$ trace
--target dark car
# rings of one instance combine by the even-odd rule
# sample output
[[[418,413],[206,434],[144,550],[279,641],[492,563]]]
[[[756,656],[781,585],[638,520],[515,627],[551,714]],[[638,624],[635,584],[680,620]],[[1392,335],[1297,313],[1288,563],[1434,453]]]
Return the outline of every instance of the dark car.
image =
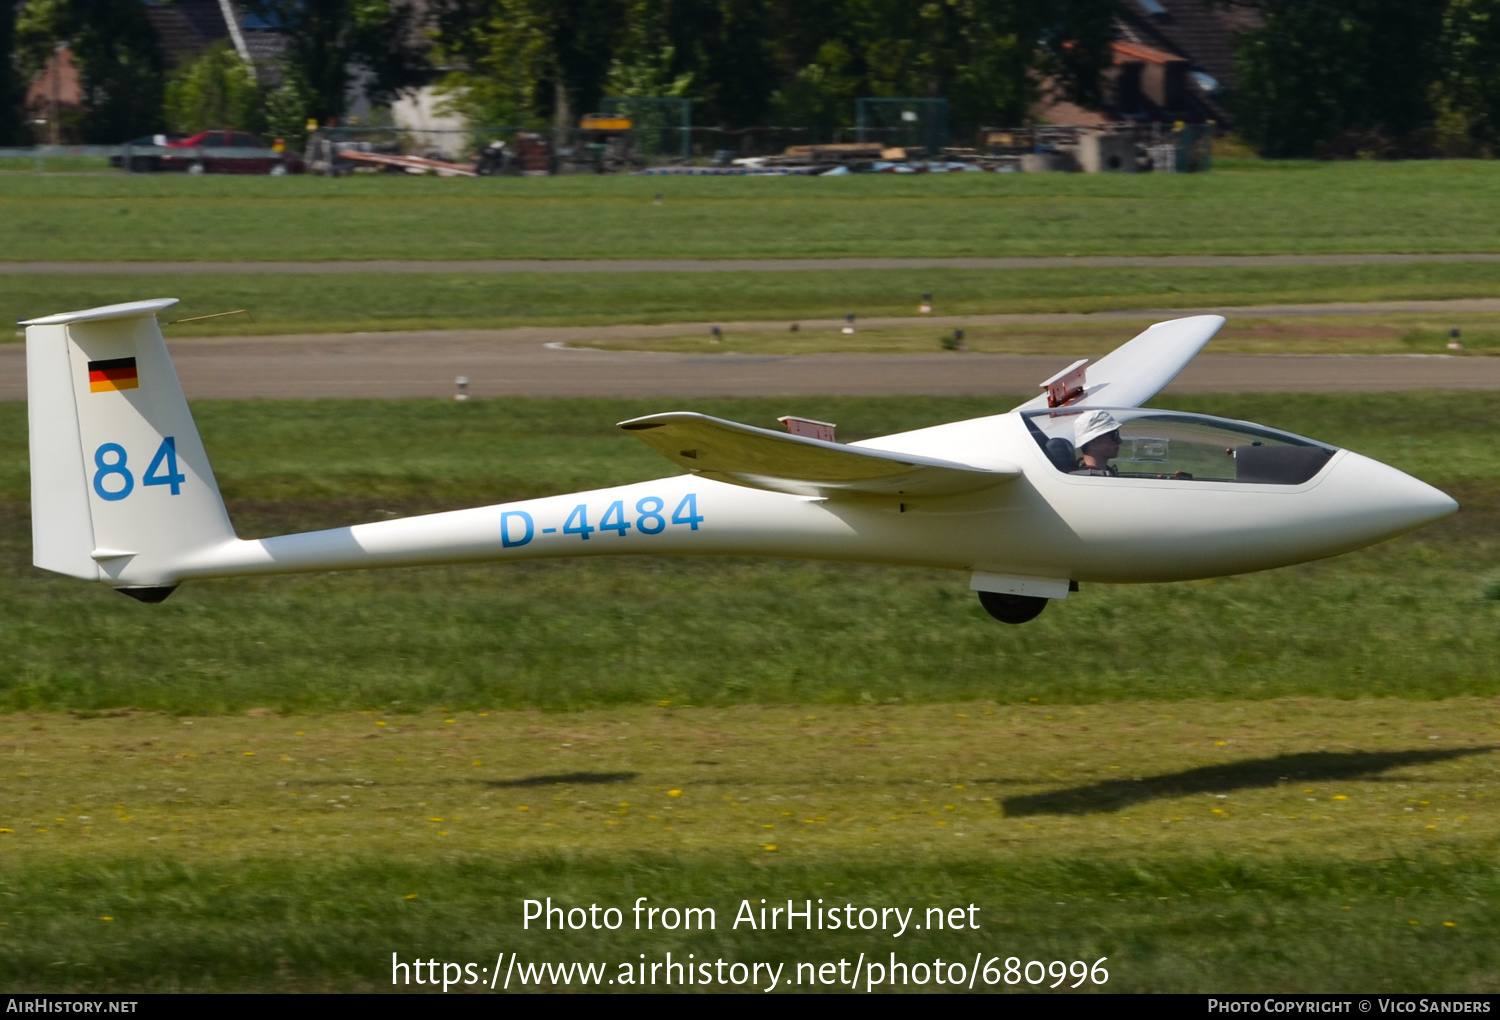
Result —
[[[185,137],[181,135],[156,134],[133,139],[125,144],[133,150],[149,150],[138,154],[132,150],[129,167],[132,172],[153,172],[161,170],[161,158],[158,154],[148,151],[154,148],[164,147]],[[109,157],[109,166],[117,168],[124,168],[124,154]]]
[[[305,166],[302,160],[294,154],[274,151],[272,147],[257,136],[246,132],[230,130],[203,131],[179,140],[168,140],[165,147],[169,150],[220,150],[216,152],[169,151],[160,156],[160,169],[167,171],[184,171],[192,173],[282,174],[304,172]],[[226,152],[222,150],[243,150],[243,154]]]

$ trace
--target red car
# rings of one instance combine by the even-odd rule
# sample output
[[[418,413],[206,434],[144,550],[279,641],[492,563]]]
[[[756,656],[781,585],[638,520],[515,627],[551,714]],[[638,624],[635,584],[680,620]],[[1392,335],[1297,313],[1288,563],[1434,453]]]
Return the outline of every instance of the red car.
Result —
[[[202,153],[183,152],[179,155],[170,151],[160,157],[160,169],[164,171],[185,171],[191,173],[283,174],[304,172],[305,166],[300,158],[288,152],[278,153],[258,136],[246,132],[230,130],[204,131],[179,140],[168,140],[165,147],[169,150],[209,150]],[[242,154],[231,150],[243,150]]]

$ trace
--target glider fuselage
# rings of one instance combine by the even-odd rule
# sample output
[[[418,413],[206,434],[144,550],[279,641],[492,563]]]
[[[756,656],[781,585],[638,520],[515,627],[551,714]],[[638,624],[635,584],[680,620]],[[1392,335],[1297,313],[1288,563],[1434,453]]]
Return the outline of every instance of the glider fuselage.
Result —
[[[1374,460],[1340,449],[1310,480],[1292,485],[1192,479],[1084,476],[1064,473],[1048,460],[1017,411],[853,444],[892,452],[977,461],[997,457],[1021,467],[1021,477],[972,492],[944,495],[847,495],[831,498],[761,490],[688,474],[596,490],[269,539],[223,543],[177,565],[171,576],[127,569],[116,582],[159,585],[195,577],[594,555],[709,555],[791,557],[943,568],[1023,578],[1112,583],[1173,581],[1261,570],[1338,554],[1414,529],[1457,506],[1443,493]]]
[[[155,317],[174,300],[155,299],[50,316],[26,323],[34,564],[48,570],[105,583],[143,601],[160,601],[183,579],[591,555],[700,555],[788,557],[967,570],[988,612],[1015,623],[1080,583],[1173,581],[1260,570],[1342,553],[1409,531],[1454,511],[1455,501],[1422,482],[1354,453],[1249,423],[1143,408],[1224,324],[1219,316],[1197,316],[1155,324],[1090,367],[1080,361],[1044,384],[1045,394],[1006,413],[840,445],[829,424],[789,418],[787,433],[676,410],[619,424],[686,473],[622,486],[478,508],[249,541],[236,537]],[[1101,470],[1093,446],[1095,433],[1109,438],[1110,458]]]

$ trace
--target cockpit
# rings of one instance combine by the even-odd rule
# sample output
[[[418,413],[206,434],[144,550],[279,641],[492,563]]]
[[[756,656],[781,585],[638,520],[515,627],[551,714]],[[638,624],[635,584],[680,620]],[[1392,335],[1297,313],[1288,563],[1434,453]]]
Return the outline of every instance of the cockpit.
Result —
[[[1295,435],[1245,422],[1189,413],[1137,408],[1060,407],[1023,413],[1028,429],[1050,462],[1062,473],[1132,478],[1298,485],[1315,477],[1338,448]]]

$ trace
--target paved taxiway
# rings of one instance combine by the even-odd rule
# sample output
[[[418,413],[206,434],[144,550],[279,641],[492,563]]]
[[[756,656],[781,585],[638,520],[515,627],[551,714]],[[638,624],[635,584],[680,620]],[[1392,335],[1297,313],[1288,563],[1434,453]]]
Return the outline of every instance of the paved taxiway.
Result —
[[[964,394],[1023,394],[1072,360],[1067,356],[960,353],[894,354],[722,355],[593,350],[583,347],[592,339],[704,335],[710,326],[690,323],[653,326],[563,327],[339,334],[175,340],[169,343],[185,390],[190,398],[422,397],[452,395],[456,376],[467,376],[474,396],[712,396]],[[1370,392],[1404,390],[1500,390],[1500,358],[1425,356],[1205,355],[1189,364],[1167,392]],[[863,327],[948,326],[1120,319],[1122,343],[1146,322],[1195,312],[1180,309],[1067,315],[1012,315],[871,319]],[[1496,311],[1500,301],[1480,300],[1457,302],[1396,302],[1379,305],[1286,305],[1222,310],[1236,316],[1335,314],[1362,311]],[[21,344],[0,345],[0,401],[25,399],[24,349]],[[786,329],[784,322],[722,323],[732,332],[772,332]],[[835,329],[839,321],[803,322],[806,329]]]

